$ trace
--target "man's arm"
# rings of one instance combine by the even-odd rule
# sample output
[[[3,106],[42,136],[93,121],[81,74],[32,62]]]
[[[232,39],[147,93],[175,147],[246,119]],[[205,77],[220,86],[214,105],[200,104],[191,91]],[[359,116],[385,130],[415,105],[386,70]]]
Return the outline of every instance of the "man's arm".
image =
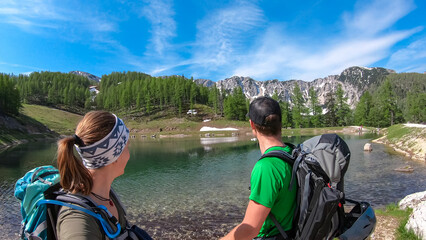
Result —
[[[254,201],[250,200],[246,210],[245,216],[241,224],[237,226],[221,240],[240,240],[251,239],[257,236],[263,224],[271,209],[260,204]]]

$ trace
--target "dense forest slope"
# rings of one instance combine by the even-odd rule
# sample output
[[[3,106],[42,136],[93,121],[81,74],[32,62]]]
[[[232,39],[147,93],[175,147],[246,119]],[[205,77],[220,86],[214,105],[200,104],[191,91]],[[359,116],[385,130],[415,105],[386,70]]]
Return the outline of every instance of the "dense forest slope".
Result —
[[[88,73],[73,71],[69,73],[51,72],[34,72],[29,75],[14,75],[0,74],[0,113],[6,116],[15,118],[22,122],[28,121],[22,115],[22,104],[35,104],[74,113],[81,115],[91,110],[104,110],[111,111],[141,122],[163,119],[190,117],[191,121],[201,121],[205,119],[216,119],[245,120],[250,99],[262,95],[271,96],[279,101],[283,111],[283,127],[325,127],[359,125],[378,127],[385,127],[408,121],[418,123],[426,122],[426,74],[412,73],[396,73],[392,70],[381,68],[350,67],[340,74],[317,79],[311,82],[299,80],[279,81],[280,80],[257,81],[248,77],[232,77],[214,83],[205,79],[196,80],[176,75],[171,76],[155,77],[139,72],[115,72],[105,75],[101,79]],[[196,109],[197,115],[188,114],[190,109]]]

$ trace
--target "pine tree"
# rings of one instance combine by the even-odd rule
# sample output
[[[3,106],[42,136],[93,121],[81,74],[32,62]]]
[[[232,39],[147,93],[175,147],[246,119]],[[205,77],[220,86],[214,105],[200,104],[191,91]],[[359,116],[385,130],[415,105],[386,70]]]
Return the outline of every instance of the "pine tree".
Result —
[[[325,104],[326,108],[326,112],[327,111],[324,117],[325,119],[325,125],[330,127],[337,126],[336,107],[336,101],[334,96],[334,92],[328,92],[326,96]]]
[[[312,86],[309,90],[309,104],[311,116],[310,123],[311,121],[312,126],[316,128],[320,126],[321,119],[321,108],[318,102],[318,98],[316,92]]]
[[[277,101],[278,102],[279,101],[279,97],[276,89],[274,92],[274,93],[271,98]]]
[[[414,93],[410,92],[407,96],[406,101],[406,119],[411,122],[418,123],[426,122],[426,93]]]
[[[378,90],[377,92],[380,105],[381,109],[381,113],[383,117],[387,123],[385,126],[391,126],[394,124],[398,114],[399,110],[397,106],[396,100],[396,96],[392,88],[392,86],[389,79],[388,79],[384,81],[384,82]]]
[[[372,97],[368,91],[367,91],[361,96],[360,100],[356,106],[355,110],[354,115],[355,124],[360,125],[367,126],[371,126],[370,113],[370,111],[372,103]]]
[[[336,93],[336,112],[337,124],[340,126],[344,126],[349,124],[350,122],[350,109],[348,103],[347,105],[347,100],[348,98],[344,96],[344,92],[340,83],[338,86]]]
[[[237,88],[234,92],[234,96],[235,100],[237,115],[237,120],[244,121],[246,120],[247,109],[246,98],[242,90],[242,88]]]
[[[226,119],[236,119],[236,115],[235,108],[234,99],[232,95],[229,95],[225,97],[224,102],[224,115]]]
[[[218,106],[219,92],[216,86],[217,85],[213,85],[210,89],[208,97],[208,101],[209,105],[213,107],[214,111],[214,112],[217,116],[218,112]]]
[[[291,127],[293,125],[292,122],[292,114],[290,106],[290,104],[286,101],[282,102],[280,102],[280,104],[282,115],[282,127],[287,128],[287,127]]]
[[[198,95],[197,90],[195,83],[193,83],[192,85],[191,83],[190,92],[190,109],[193,109],[194,107],[195,102]]]
[[[145,105],[146,113],[149,115],[151,112],[151,97],[149,93],[149,91],[145,96]]]
[[[16,87],[16,83],[15,80],[8,75],[4,74],[0,74],[0,112],[16,115],[18,114],[21,107],[20,95],[19,91]]]
[[[230,94],[225,98],[224,103],[224,113],[226,118],[229,119],[234,120],[238,120],[242,121],[246,119],[247,108],[246,103],[246,99],[240,87],[236,87],[233,92],[234,93]]]
[[[306,108],[304,105],[305,101],[303,98],[303,96],[299,86],[296,82],[293,90],[292,103],[293,101],[292,116],[293,122],[295,127],[300,129],[303,125],[303,116],[306,112]]]

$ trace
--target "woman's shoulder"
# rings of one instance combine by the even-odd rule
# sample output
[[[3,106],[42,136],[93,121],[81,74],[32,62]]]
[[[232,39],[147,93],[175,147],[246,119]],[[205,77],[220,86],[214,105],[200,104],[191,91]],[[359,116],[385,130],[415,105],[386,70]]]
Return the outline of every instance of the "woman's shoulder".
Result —
[[[103,237],[102,233],[100,229],[96,220],[91,216],[81,211],[67,207],[62,207],[58,217],[56,229],[58,234],[59,239],[102,239]]]

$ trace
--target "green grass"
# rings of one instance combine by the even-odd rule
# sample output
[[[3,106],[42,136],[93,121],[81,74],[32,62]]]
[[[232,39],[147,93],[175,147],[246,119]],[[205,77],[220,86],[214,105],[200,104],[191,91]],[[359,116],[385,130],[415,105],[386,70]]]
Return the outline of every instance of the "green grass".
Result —
[[[1,129],[0,132],[0,146],[3,145],[15,142],[23,139],[27,139],[27,135],[19,131],[11,130],[7,130]]]
[[[402,210],[396,205],[398,204],[391,204],[386,206],[385,210],[379,209],[375,210],[375,213],[378,215],[395,217],[398,220],[399,224],[396,233],[396,239],[399,240],[420,240],[420,238],[414,234],[413,230],[408,231],[405,227],[405,226],[408,221],[409,217],[412,212],[412,209],[408,208],[406,210]]]
[[[235,121],[222,118],[214,114],[213,108],[203,105],[195,104],[193,108],[197,110],[198,114],[193,116],[182,113],[180,117],[176,115],[176,109],[161,110],[157,108],[149,115],[138,110],[118,110],[113,112],[123,119],[128,127],[142,134],[183,134],[196,135],[200,134],[199,129],[203,126],[215,127],[220,128],[231,127],[239,129],[242,131],[250,132],[250,126],[248,121]],[[23,116],[27,118],[21,121],[26,122],[32,121],[41,123],[53,131],[60,134],[69,135],[73,133],[77,124],[82,117],[82,115],[72,113],[56,109],[38,105],[34,105],[24,104],[21,112]],[[316,135],[330,132],[341,131],[344,127],[329,127],[327,128],[313,128],[291,129],[283,129],[283,135]],[[203,122],[203,119],[211,119],[211,122]],[[189,108],[186,105],[184,109]],[[7,139],[7,136],[2,137]],[[0,144],[2,140],[0,137]]]
[[[23,107],[21,113],[43,124],[53,131],[62,134],[68,135],[73,134],[77,124],[82,117],[81,115],[76,114],[43,106],[37,105],[33,105],[23,104]]]
[[[387,129],[387,138],[392,142],[397,141],[406,135],[412,134],[416,129],[415,128],[405,127],[405,126],[401,124],[397,124],[392,126]]]
[[[128,127],[127,128],[140,130],[151,133],[164,132],[172,132],[170,131],[176,132],[195,131],[199,123],[188,120],[184,118],[179,118],[159,119],[151,121],[147,119],[137,119],[126,118],[124,121]]]
[[[12,119],[11,122],[12,127],[4,126],[0,126],[0,151],[7,147],[24,142],[31,141],[36,141],[40,139],[52,138],[56,138],[57,134],[48,130],[45,126],[36,120],[24,114],[20,114],[16,116],[8,116]]]

